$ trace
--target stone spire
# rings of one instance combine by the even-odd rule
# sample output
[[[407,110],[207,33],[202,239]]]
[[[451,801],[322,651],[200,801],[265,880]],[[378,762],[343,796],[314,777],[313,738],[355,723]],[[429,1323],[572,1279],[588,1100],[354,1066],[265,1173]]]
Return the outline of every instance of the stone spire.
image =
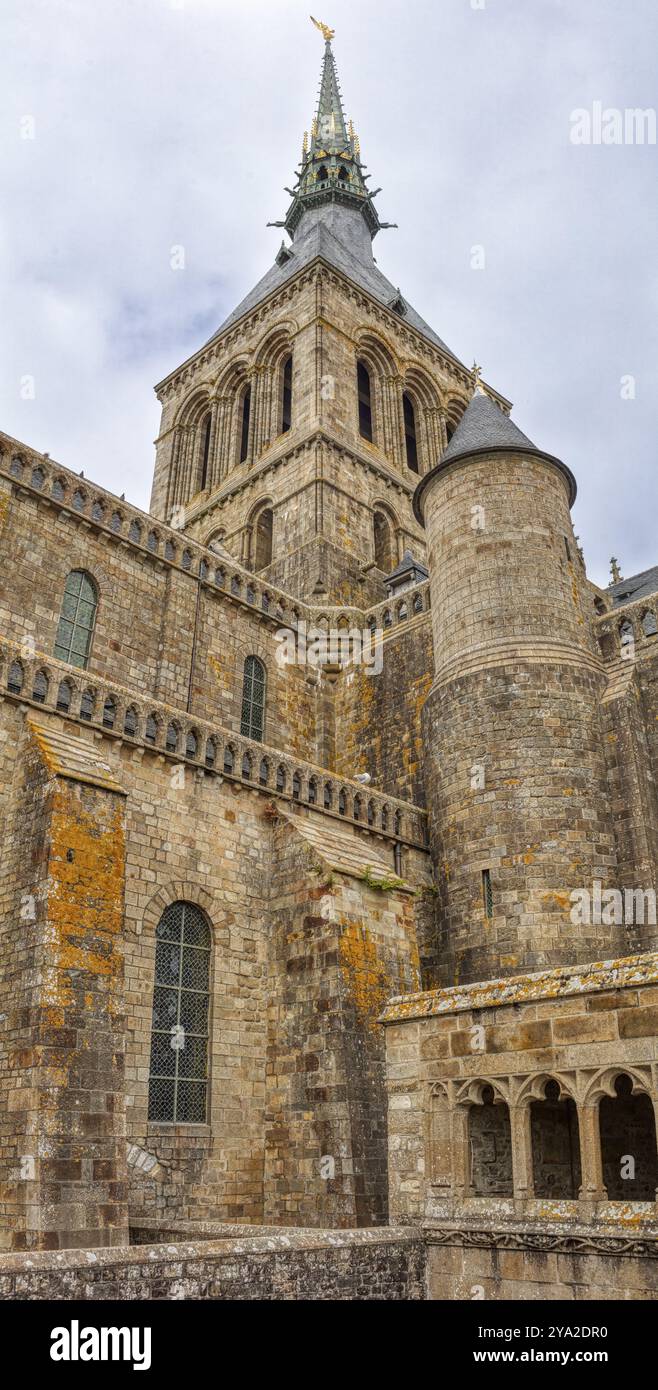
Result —
[[[297,171],[297,181],[292,193],[293,199],[283,223],[273,225],[284,225],[292,239],[304,213],[328,203],[357,209],[362,213],[372,238],[383,227],[392,225],[380,222],[373,200],[376,195],[367,189],[368,176],[361,160],[359,141],[351,121],[346,121],[331,43],[333,31],[313,18],[313,22],[324,35],[325,46],[317,110],[312,124],[310,143],[304,140],[301,164]]]

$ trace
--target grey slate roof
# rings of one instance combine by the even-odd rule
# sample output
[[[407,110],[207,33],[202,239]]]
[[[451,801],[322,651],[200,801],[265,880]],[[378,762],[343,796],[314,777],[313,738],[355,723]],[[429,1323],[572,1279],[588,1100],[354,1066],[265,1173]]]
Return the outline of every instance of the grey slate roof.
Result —
[[[386,576],[386,582],[389,583],[394,580],[402,577],[412,572],[417,572],[425,577],[429,577],[429,571],[421,561],[415,560],[410,550],[404,550],[403,557],[399,564],[391,573]]]
[[[282,265],[275,263],[212,336],[210,342],[269,295],[280,288],[294,275],[317,256],[321,256],[343,274],[388,308],[398,297],[398,289],[380,271],[373,258],[370,235],[360,212],[339,206],[325,205],[304,216],[291,248],[292,254]],[[461,367],[465,366],[405,299],[406,310],[403,321],[409,324],[454,359]]]
[[[442,464],[451,459],[476,449],[491,447],[535,448],[532,442],[496,404],[479,389],[472,397],[446,449],[440,458]]]
[[[608,586],[607,592],[610,596],[615,607],[627,602],[631,602],[658,592],[658,566],[654,566],[648,570],[640,573],[628,579],[624,579]]]

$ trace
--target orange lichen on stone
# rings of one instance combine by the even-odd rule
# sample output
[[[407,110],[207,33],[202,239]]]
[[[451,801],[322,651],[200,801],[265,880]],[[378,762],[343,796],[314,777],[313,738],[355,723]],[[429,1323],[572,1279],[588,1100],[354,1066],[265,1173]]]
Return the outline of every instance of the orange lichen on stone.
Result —
[[[105,804],[105,795],[90,811],[84,807],[85,792],[70,783],[57,783],[53,799],[49,864],[48,919],[56,946],[57,995],[49,1004],[63,1006],[70,1002],[66,973],[75,969],[118,980],[122,970],[122,958],[118,945],[123,923],[124,834],[123,805],[115,801]]]
[[[358,922],[342,921],[338,947],[340,967],[350,997],[361,1020],[368,1026],[376,1030],[378,1017],[386,1001],[390,988],[390,980],[386,966],[379,956],[376,945],[367,927]]]

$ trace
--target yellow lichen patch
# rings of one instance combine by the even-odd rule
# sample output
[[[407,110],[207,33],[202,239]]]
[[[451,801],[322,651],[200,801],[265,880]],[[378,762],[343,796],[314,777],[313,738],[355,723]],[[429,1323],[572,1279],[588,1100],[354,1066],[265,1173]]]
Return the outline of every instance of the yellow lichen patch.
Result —
[[[343,921],[338,947],[339,963],[348,994],[354,1005],[358,1016],[368,1027],[376,1029],[378,1018],[390,993],[390,980],[385,964],[378,955],[376,946],[367,927],[357,922]]]
[[[0,534],[3,532],[9,512],[9,497],[5,494],[0,495]]]
[[[58,785],[53,798],[49,868],[48,917],[56,954],[55,962],[56,976],[55,996],[48,1000],[50,1007],[65,1007],[71,1000],[68,971],[81,970],[88,974],[119,981],[122,969],[122,958],[118,946],[123,924],[124,839],[123,806],[114,799],[108,804],[105,793],[87,793],[86,797],[95,799],[90,807],[85,805],[85,795],[79,787],[64,782]]]
[[[571,908],[573,904],[569,895],[565,893],[559,893],[552,890],[541,895],[543,902],[554,902],[560,907],[566,910]]]

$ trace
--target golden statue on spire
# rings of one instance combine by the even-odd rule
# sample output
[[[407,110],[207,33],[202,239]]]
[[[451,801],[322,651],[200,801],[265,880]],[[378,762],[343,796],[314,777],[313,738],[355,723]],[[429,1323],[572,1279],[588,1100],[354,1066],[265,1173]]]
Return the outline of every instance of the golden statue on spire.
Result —
[[[310,17],[316,28],[320,31],[327,42],[330,42],[333,38],[335,34],[335,30],[330,28],[329,26],[316,19],[311,15]]]

